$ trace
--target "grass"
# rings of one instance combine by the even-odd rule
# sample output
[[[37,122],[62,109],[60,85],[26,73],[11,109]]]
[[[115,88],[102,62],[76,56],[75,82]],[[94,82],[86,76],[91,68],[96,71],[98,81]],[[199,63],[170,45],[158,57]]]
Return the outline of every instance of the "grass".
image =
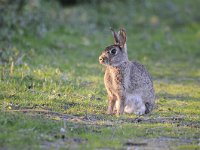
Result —
[[[200,78],[200,61],[199,57],[200,25],[198,21],[198,10],[196,2],[182,1],[178,0],[166,2],[155,1],[142,3],[135,1],[126,1],[123,5],[121,2],[111,3],[102,2],[98,5],[87,4],[59,9],[64,15],[57,19],[57,23],[51,25],[48,21],[43,23],[50,27],[42,36],[33,32],[37,26],[31,26],[30,32],[26,29],[21,29],[23,34],[17,30],[11,39],[9,46],[6,41],[1,42],[2,52],[0,90],[0,106],[1,110],[0,117],[0,149],[115,149],[125,149],[129,147],[137,147],[153,149],[157,148],[174,149],[199,149],[200,127]],[[125,115],[118,117],[106,115],[107,101],[107,96],[103,82],[104,69],[98,62],[98,57],[106,46],[113,42],[109,28],[110,24],[116,28],[123,26],[127,29],[129,58],[137,60],[146,66],[153,77],[157,100],[157,108],[150,114],[145,116]],[[120,5],[122,12],[115,12]],[[68,24],[62,24],[66,17]],[[52,13],[58,9],[57,4]],[[121,18],[113,17],[113,13]],[[51,7],[48,5],[44,3],[44,7]]]

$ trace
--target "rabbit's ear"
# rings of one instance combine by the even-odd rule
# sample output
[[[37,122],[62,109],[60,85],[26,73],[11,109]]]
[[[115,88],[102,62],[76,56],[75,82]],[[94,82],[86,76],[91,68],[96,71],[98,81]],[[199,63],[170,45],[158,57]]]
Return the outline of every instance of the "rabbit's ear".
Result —
[[[118,35],[114,30],[115,29],[111,28],[110,29],[112,32],[114,39],[114,44],[120,44],[120,41]]]
[[[121,28],[119,32],[118,31],[118,36],[120,47],[125,48],[126,44],[126,33],[125,29]]]

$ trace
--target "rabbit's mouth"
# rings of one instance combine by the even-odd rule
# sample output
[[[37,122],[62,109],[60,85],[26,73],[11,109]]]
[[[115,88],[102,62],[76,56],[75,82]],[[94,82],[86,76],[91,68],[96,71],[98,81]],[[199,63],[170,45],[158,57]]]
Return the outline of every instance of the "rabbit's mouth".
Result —
[[[110,63],[109,64],[109,59],[106,57],[104,57],[100,56],[99,59],[100,64],[105,65],[109,65]]]

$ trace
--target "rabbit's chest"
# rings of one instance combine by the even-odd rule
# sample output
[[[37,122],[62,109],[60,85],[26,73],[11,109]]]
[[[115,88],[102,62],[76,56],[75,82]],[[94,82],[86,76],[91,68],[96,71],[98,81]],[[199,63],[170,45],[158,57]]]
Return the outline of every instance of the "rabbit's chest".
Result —
[[[114,91],[112,92],[117,91],[115,92],[120,91],[124,91],[126,88],[127,83],[125,70],[119,69],[111,69],[113,70],[108,70],[106,74],[105,75],[105,85],[107,86],[107,90],[109,87],[109,90]]]

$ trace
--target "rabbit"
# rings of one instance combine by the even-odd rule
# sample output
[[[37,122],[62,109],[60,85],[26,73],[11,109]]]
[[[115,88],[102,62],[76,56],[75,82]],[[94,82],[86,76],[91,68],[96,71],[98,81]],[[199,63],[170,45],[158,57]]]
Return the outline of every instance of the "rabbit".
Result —
[[[127,38],[125,29],[121,28],[117,34],[111,27],[111,29],[114,39],[114,44],[107,47],[105,49],[99,57],[99,62],[106,67],[104,78],[104,82],[108,95],[108,108],[107,113],[113,115],[111,114],[115,114],[118,116],[123,114],[124,112],[129,114],[133,113],[137,115],[143,115],[151,112],[155,106],[155,95],[152,78],[146,69],[143,65],[135,61],[129,61],[127,51],[127,47],[126,42]]]

